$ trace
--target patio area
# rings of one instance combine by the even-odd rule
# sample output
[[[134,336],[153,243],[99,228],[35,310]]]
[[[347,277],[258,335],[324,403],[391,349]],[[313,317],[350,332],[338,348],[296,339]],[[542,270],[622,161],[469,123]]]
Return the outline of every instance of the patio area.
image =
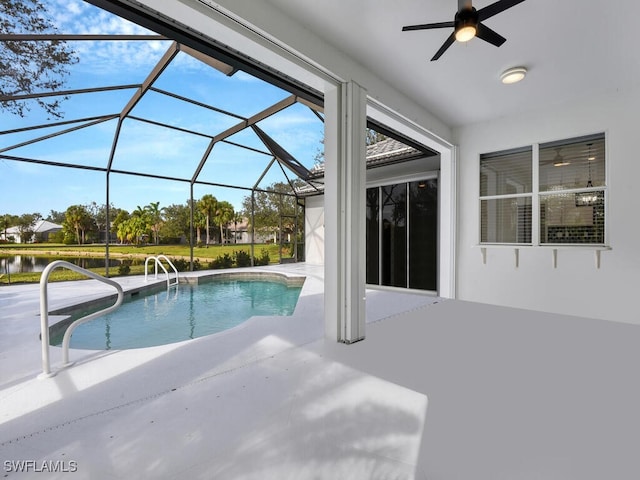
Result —
[[[293,264],[253,269],[258,271],[273,270],[306,278],[296,310],[291,317],[256,317],[226,332],[169,345],[123,351],[71,351],[72,368],[60,370],[61,348],[51,347],[52,378],[40,380],[39,304],[37,284],[0,288],[0,349],[1,392],[0,445],[3,461],[34,460],[34,464],[18,472],[15,464],[4,465],[8,477],[36,475],[56,460],[61,468],[77,465],[77,478],[130,478],[134,471],[137,478],[308,478],[332,478],[342,468],[341,478],[357,478],[350,475],[385,478],[392,472],[404,472],[402,478],[412,478],[428,401],[425,395],[356,370],[325,356],[324,345],[322,267]],[[434,296],[378,291],[368,291],[367,321],[374,322],[440,301]],[[92,280],[50,284],[50,310],[113,293],[107,287]],[[124,277],[118,280],[127,292],[145,286],[143,277]],[[343,424],[343,417],[364,408],[365,416],[355,424]],[[212,272],[195,272],[190,275],[206,275]],[[61,478],[71,472],[59,471]]]
[[[6,478],[56,478],[166,478],[239,479],[421,479],[528,480],[536,478],[636,480],[639,469],[640,387],[635,379],[640,356],[640,329],[634,325],[379,290],[367,290],[367,339],[349,346],[323,340],[323,268],[300,264],[259,268],[307,276],[294,316],[255,318],[222,333],[175,344],[134,350],[97,352],[71,352],[78,364],[46,380],[35,379],[40,370],[36,286],[0,288],[1,323],[0,450]],[[91,281],[52,285],[52,296],[59,304],[100,294]],[[125,278],[126,288],[139,288],[141,279]],[[54,370],[60,361],[52,355]]]

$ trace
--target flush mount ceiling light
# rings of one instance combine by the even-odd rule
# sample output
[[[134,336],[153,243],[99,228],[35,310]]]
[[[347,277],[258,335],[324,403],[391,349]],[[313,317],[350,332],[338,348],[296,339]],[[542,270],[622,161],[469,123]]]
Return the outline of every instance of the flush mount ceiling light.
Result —
[[[511,84],[516,83],[524,79],[528,70],[524,67],[513,67],[503,72],[500,77],[502,84]]]

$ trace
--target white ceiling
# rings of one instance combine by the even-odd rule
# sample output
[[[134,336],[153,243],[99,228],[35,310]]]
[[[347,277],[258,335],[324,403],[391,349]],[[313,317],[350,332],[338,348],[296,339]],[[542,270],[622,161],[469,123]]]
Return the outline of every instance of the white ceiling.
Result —
[[[508,39],[499,49],[477,38],[466,44],[453,44],[437,62],[429,61],[451,32],[447,29],[401,32],[403,25],[451,21],[457,8],[457,0],[296,0],[267,0],[275,7],[363,65],[387,82],[406,94],[451,127],[461,126],[530,110],[577,100],[640,83],[640,43],[633,38],[637,29],[636,2],[628,0],[527,0],[487,20],[486,25]],[[500,73],[512,66],[525,66],[530,70],[527,78],[519,84],[504,86],[499,81]],[[478,10],[494,2],[494,0],[475,0],[474,5]]]

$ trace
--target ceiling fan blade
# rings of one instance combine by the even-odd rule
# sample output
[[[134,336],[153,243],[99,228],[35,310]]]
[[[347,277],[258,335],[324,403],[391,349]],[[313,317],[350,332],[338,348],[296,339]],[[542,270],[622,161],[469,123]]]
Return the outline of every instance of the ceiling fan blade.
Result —
[[[496,46],[496,47],[500,47],[506,40],[506,39],[488,27],[480,23],[477,26],[476,37],[481,39]]]
[[[479,21],[483,21],[516,5],[523,2],[525,0],[500,0],[477,11],[478,15]]]
[[[454,28],[454,21],[444,22],[425,24],[405,26],[401,29],[403,31],[422,30],[426,29],[449,28]]]
[[[436,53],[431,60],[432,61],[438,60],[447,49],[454,43],[455,39],[455,35],[456,34],[452,33]]]

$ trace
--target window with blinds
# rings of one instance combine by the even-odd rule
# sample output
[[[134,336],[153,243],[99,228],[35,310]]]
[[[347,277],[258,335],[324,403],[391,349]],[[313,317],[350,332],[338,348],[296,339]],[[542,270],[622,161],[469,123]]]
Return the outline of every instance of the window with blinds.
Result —
[[[605,158],[605,134],[597,134],[513,150],[480,155],[480,241],[484,244],[520,244],[527,245],[582,244],[605,245],[605,201],[607,196]]]
[[[605,208],[606,185],[605,180],[605,143],[604,134],[539,145],[539,176],[540,244],[604,244]]]
[[[532,181],[532,148],[528,148],[480,155],[480,180],[481,242],[487,243],[530,244],[532,237],[532,200],[533,196]]]

